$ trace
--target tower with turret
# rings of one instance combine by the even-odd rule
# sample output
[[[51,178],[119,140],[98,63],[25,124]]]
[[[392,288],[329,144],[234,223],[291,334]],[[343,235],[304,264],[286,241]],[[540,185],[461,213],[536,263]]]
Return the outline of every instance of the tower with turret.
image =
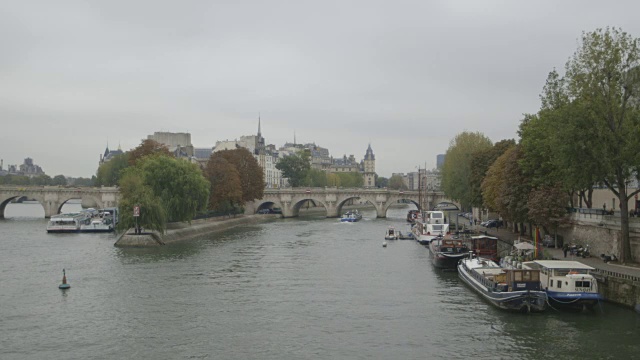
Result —
[[[367,188],[375,187],[375,179],[376,174],[375,171],[375,156],[371,148],[370,143],[367,149],[365,156],[363,160],[363,169],[364,187]]]

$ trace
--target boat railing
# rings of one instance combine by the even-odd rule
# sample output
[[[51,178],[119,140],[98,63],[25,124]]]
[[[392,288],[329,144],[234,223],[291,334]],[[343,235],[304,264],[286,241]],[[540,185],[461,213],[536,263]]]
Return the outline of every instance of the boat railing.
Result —
[[[593,275],[598,275],[601,277],[606,279],[608,277],[616,278],[620,279],[629,280],[635,282],[640,282],[640,277],[632,275],[601,269],[596,269],[589,272]]]

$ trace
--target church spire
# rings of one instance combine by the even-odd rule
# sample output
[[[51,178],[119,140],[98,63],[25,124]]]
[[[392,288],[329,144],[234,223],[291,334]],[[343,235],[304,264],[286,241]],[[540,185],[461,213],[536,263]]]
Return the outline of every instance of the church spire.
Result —
[[[257,136],[260,137],[261,135],[261,123],[260,112],[259,114],[259,118],[258,131]]]

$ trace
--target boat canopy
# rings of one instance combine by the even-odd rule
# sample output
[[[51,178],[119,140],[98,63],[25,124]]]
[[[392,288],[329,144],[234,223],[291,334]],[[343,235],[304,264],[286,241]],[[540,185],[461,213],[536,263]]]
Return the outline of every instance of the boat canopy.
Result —
[[[532,244],[527,242],[518,242],[514,244],[514,247],[519,250],[534,250],[535,248],[536,247]]]
[[[533,262],[537,264],[542,267],[549,269],[570,269],[581,270],[579,269],[588,270],[595,270],[595,268],[577,261],[553,260],[534,260]]]

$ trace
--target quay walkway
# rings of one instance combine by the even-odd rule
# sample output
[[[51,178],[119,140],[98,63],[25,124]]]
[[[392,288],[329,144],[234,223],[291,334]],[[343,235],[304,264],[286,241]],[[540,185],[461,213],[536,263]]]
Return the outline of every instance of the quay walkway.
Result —
[[[640,282],[640,264],[621,264],[618,262],[612,262],[606,263],[600,258],[600,254],[592,254],[592,256],[587,258],[578,257],[567,253],[566,260],[575,260],[590,266],[598,270],[601,274],[615,277],[624,278],[634,281]],[[519,239],[533,242],[531,238],[527,236],[520,236],[508,229],[503,228],[499,229],[494,228],[488,229],[478,225],[471,227],[481,233],[486,231],[487,235],[494,236],[511,243]],[[544,247],[543,250],[553,258],[558,260],[565,259],[562,248]]]

